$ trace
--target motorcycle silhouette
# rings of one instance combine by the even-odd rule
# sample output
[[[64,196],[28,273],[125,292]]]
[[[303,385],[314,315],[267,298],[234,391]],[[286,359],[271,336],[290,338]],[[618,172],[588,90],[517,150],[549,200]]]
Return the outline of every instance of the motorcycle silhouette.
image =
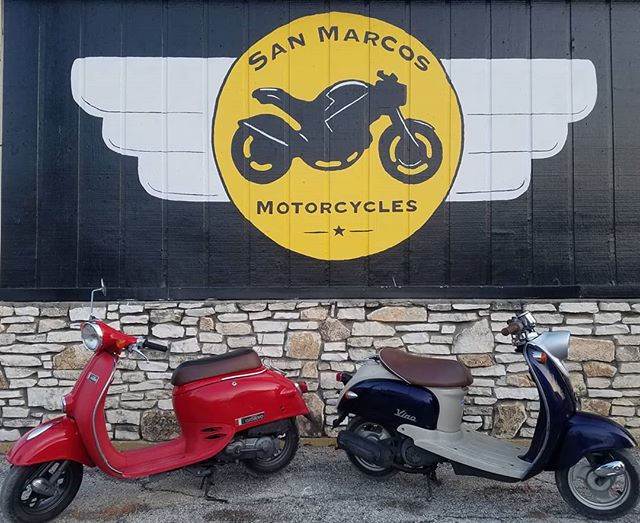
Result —
[[[354,164],[374,140],[368,127],[384,115],[390,117],[390,124],[381,134],[378,146],[380,159],[386,172],[397,180],[407,184],[419,184],[429,179],[436,173],[442,162],[442,144],[434,128],[424,121],[403,117],[400,108],[407,103],[407,86],[399,82],[395,74],[386,75],[383,71],[377,71],[378,80],[374,85],[357,80],[340,81],[325,89],[312,101],[301,100],[278,88],[261,88],[253,91],[253,97],[263,104],[276,106],[292,117],[298,125],[296,130],[280,117],[270,114],[260,114],[240,121],[232,140],[232,157],[236,167],[244,178],[254,183],[268,184],[282,177],[289,169],[293,159],[298,157],[313,168],[325,171],[343,170]]]

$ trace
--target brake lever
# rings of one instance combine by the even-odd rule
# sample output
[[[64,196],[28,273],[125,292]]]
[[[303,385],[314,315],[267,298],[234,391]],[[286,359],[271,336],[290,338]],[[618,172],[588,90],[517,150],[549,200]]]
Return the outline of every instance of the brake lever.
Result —
[[[130,346],[130,351],[134,352],[140,355],[145,360],[148,362],[150,362],[150,361],[146,355],[139,349],[137,344],[133,344],[135,345]]]

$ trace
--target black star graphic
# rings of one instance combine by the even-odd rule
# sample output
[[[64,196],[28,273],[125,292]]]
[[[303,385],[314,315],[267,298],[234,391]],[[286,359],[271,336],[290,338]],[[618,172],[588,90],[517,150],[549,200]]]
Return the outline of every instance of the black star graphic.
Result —
[[[341,235],[339,236],[344,236],[343,232],[344,234],[345,229],[340,227],[341,226],[337,226],[337,227],[333,229],[335,233],[335,236]]]

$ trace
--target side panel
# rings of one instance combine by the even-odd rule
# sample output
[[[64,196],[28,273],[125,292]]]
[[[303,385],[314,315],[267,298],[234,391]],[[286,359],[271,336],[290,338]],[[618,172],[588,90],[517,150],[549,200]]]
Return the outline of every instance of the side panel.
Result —
[[[230,432],[236,432],[276,420],[309,414],[302,396],[291,381],[278,373],[268,370],[259,374],[243,376],[240,372],[236,376],[218,377],[200,382],[193,383],[174,389],[173,403],[175,412],[184,434],[189,438],[192,430],[213,424],[223,426]]]
[[[78,433],[78,429],[74,420],[65,416],[62,416],[33,429],[22,436],[13,446],[7,455],[7,459],[12,465],[23,466],[57,460],[72,460],[91,467],[96,466],[87,453],[83,443]],[[35,436],[29,436],[47,426],[51,427]]]
[[[534,359],[533,352],[539,349],[531,343],[525,350],[524,356],[532,372],[540,397],[542,415],[537,423],[546,423],[542,430],[537,427],[531,446],[524,459],[533,463],[525,479],[529,478],[544,470],[558,446],[563,440],[563,428],[568,420],[575,414],[576,407],[575,398],[571,384],[567,375],[550,360],[545,364]]]
[[[587,454],[605,450],[628,448],[636,447],[636,442],[629,432],[613,421],[594,414],[580,412],[571,417],[567,422],[564,437],[557,450],[547,464],[546,470],[558,470],[571,467]]]
[[[357,398],[350,399],[342,398],[338,406],[338,412],[354,414],[383,424],[387,427],[394,428],[407,423],[429,429],[435,429],[437,425],[439,406],[436,397],[426,389],[410,385],[399,381],[380,379],[373,379],[358,383],[349,390],[357,394]]]

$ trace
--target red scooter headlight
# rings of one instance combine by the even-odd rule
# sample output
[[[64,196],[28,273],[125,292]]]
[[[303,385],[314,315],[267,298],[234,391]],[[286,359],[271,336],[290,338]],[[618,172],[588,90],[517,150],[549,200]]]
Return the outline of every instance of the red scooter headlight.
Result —
[[[81,328],[81,335],[84,346],[90,351],[95,352],[102,345],[103,339],[103,334],[102,330],[99,325],[91,322],[83,324]]]

